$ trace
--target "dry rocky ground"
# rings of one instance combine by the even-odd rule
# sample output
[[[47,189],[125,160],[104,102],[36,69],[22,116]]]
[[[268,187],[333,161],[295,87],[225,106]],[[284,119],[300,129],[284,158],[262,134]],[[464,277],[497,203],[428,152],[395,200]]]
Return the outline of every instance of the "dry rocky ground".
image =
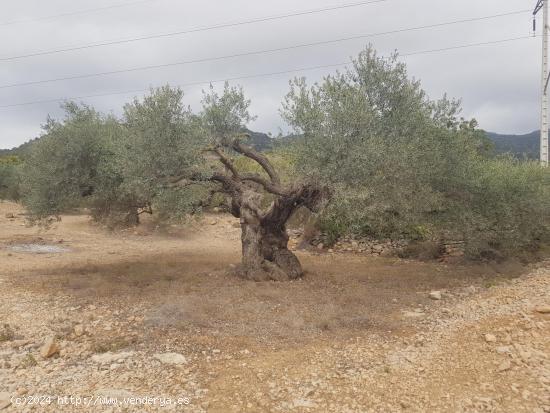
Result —
[[[84,215],[64,216],[62,222],[47,231],[26,226],[19,205],[0,202],[0,409],[7,412],[116,411],[264,412],[550,412],[550,262],[524,268],[517,264],[451,265],[440,262],[427,263],[352,253],[299,252],[307,274],[302,280],[288,283],[253,283],[234,278],[227,269],[239,262],[239,232],[234,220],[224,215],[213,215],[184,229],[173,227],[161,233],[145,226],[134,231],[108,232],[90,223]],[[162,399],[145,401],[144,396],[170,398],[173,403],[161,406]]]

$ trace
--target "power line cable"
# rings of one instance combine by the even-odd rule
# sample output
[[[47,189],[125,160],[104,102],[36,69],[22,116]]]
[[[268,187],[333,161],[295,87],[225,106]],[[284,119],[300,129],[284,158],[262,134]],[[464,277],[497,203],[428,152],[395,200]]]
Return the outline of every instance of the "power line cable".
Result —
[[[482,42],[472,43],[463,45],[451,46],[449,47],[432,49],[416,52],[401,54],[399,55],[404,57],[422,54],[426,54],[440,52],[445,51],[462,49],[471,47],[475,47],[488,45],[492,45],[506,43],[514,41],[533,38],[532,34],[531,35],[523,36],[498,40]],[[540,37],[539,35],[534,37]]]
[[[352,62],[347,60],[346,62],[331,64],[298,68],[289,70],[257,74],[247,75],[207,81],[200,81],[175,85],[178,87],[186,87],[231,81],[248,79],[272,76],[320,69],[343,66]],[[4,108],[37,104],[58,102],[68,100],[74,100],[98,97],[120,95],[134,93],[145,92],[150,89],[135,89],[118,92],[101,94],[96,94],[67,98],[59,98],[28,102],[6,105],[0,105],[0,108]]]
[[[46,51],[42,51],[21,55],[0,58],[0,61],[10,61],[27,58],[55,54],[107,46],[121,44],[130,43],[154,39],[164,38],[217,29],[251,24],[255,23],[281,19],[291,17],[317,13],[375,3],[383,2],[389,0],[378,0],[333,7],[313,10],[306,12],[291,13],[284,15],[254,19],[235,23],[220,24],[206,27],[190,29],[182,31],[125,39],[109,41],[60,49]],[[501,14],[476,18],[460,20],[455,22],[445,23],[448,24],[454,24],[478,21],[526,13],[530,13],[530,10],[520,10]],[[372,35],[379,35],[395,33],[413,29],[405,29],[401,30],[391,31]],[[444,24],[437,24],[421,28],[426,28],[437,27]]]
[[[125,39],[109,40],[102,42],[44,51],[40,51],[32,53],[1,58],[0,61],[8,61],[32,57],[61,53],[79,50],[122,44],[154,39],[165,38],[193,33],[252,24],[306,15],[322,13],[337,10],[351,8],[390,1],[388,0],[369,0],[341,5],[303,11],[288,13],[274,16],[262,17],[231,23],[221,23],[209,26],[198,27],[174,32],[164,33]]]
[[[327,68],[343,66],[354,63],[350,60],[345,62],[323,65],[298,68],[289,70],[249,75],[206,81],[200,81],[176,85],[180,87],[186,87],[231,81],[241,80],[273,76],[292,73],[308,71]],[[4,108],[19,107],[37,104],[50,103],[73,100],[120,95],[134,93],[144,92],[150,89],[134,89],[118,92],[86,95],[67,98],[60,98],[34,101],[4,105],[0,105],[0,109]],[[398,55],[404,57],[418,55],[435,53],[453,50],[490,45],[501,44],[509,42],[527,39],[532,39],[532,35],[513,38],[460,45],[443,48],[431,49],[421,51],[405,53]]]
[[[79,75],[75,75],[56,78],[10,84],[4,85],[0,85],[0,89],[2,89],[40,84],[104,76],[116,74],[140,71],[192,64],[256,55],[278,52],[316,46],[343,42],[347,41],[398,33],[445,26],[492,18],[500,17],[504,14],[488,16],[478,18],[459,20],[448,22],[414,27],[389,31],[329,40],[288,46],[276,48],[259,50],[214,57],[195,59],[185,61],[154,65],[143,66],[125,69],[116,70]]]
[[[22,23],[34,22],[39,21],[52,19],[71,16],[85,14],[113,9],[117,8],[121,8],[138,4],[145,3],[158,0],[139,0],[130,2],[117,4],[109,6],[102,7],[89,9],[78,11],[59,14],[26,19],[17,20],[0,23],[0,26],[7,26]]]

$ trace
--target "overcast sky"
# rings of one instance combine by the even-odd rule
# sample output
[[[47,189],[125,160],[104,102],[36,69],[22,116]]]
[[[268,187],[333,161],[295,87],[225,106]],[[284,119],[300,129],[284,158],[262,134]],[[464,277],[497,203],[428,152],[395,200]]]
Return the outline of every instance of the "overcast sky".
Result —
[[[326,12],[164,38],[0,62],[0,106],[26,102],[137,90],[168,83],[177,85],[283,71],[347,61],[370,42],[383,56],[397,49],[401,54],[525,36],[530,35],[531,19],[529,12],[487,20],[271,53],[97,77],[6,88],[2,86],[26,82],[221,56],[334,39],[530,9],[534,6],[536,0],[387,0],[376,3]],[[87,44],[157,34],[346,4],[360,0],[279,0],[275,2],[244,0],[221,1],[177,0],[152,0],[140,2],[129,0],[3,0],[0,21],[0,58]],[[462,99],[465,116],[476,118],[483,129],[504,133],[526,133],[538,128],[539,118],[540,61],[541,37],[498,44],[401,57],[408,66],[410,75],[420,80],[431,98],[436,99],[446,92],[451,96]],[[276,133],[285,126],[278,113],[282,98],[288,90],[288,80],[295,75],[304,75],[312,82],[337,69],[326,68],[315,70],[238,80],[252,102],[252,111],[259,118],[249,127],[253,130]],[[58,102],[54,102],[0,109],[0,148],[11,148],[39,135],[47,116],[62,117]],[[80,99],[102,111],[120,114],[121,105],[137,93]],[[198,110],[204,84],[184,87],[187,103]],[[127,6],[79,14],[70,13],[133,2]],[[56,18],[40,18],[65,13],[70,15]]]

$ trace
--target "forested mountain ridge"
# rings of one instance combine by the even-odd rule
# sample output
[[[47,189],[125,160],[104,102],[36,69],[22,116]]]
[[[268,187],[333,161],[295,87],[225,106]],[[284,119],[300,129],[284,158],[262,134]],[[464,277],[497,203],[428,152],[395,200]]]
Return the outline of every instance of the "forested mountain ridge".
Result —
[[[540,139],[540,131],[537,130],[530,133],[521,135],[505,134],[501,134],[490,132],[486,132],[487,137],[493,142],[496,154],[509,153],[521,158],[526,157],[530,159],[538,159],[539,155]]]

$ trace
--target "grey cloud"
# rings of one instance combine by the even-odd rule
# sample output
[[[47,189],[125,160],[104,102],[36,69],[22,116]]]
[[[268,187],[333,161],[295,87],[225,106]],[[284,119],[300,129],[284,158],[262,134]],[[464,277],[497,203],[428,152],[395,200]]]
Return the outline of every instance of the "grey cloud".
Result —
[[[454,0],[445,2],[434,0],[389,0],[372,5],[161,39],[91,49],[0,63],[0,84],[7,84],[224,55],[365,34],[526,9],[530,9],[533,5],[523,0]],[[287,70],[300,67],[329,64],[347,60],[370,42],[384,55],[396,49],[404,53],[528,35],[530,24],[529,13],[495,19],[281,52],[108,76],[4,89],[0,89],[0,105],[47,99],[116,92],[166,84],[182,84]],[[431,98],[438,98],[444,93],[462,99],[465,115],[477,118],[481,127],[499,132],[522,133],[538,128],[540,37],[510,43],[415,56],[403,57],[411,75],[420,79]],[[0,27],[1,44],[0,57],[108,40],[133,37],[336,5],[345,3],[328,0],[262,2],[246,0],[201,2],[196,1],[158,0],[146,3],[94,13]],[[259,116],[250,128],[276,133],[285,126],[278,114],[281,100],[288,89],[288,80],[294,75],[288,74],[238,81],[252,100],[252,111]],[[61,116],[58,102],[0,110],[0,147],[12,147],[38,135],[47,115]],[[3,5],[2,22],[112,5],[111,1],[29,0]],[[101,111],[119,113],[123,103],[133,96],[129,94],[85,99]],[[203,85],[185,88],[187,103],[198,109]],[[302,73],[312,82],[336,69],[325,69]]]

